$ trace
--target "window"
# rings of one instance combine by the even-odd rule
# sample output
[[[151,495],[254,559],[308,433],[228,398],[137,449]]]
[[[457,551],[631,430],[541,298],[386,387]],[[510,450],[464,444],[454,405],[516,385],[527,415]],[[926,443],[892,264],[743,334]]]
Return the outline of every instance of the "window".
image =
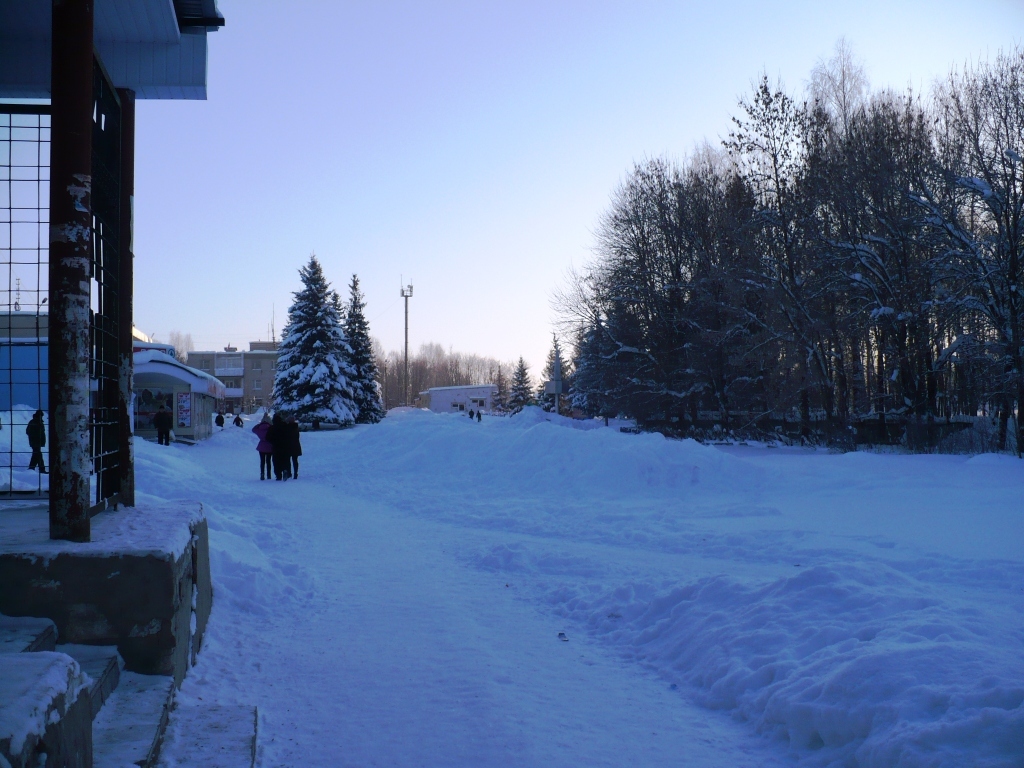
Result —
[[[255,371],[262,371],[262,360],[253,360],[251,365],[251,369]]]
[[[258,379],[256,379],[253,383],[253,389],[256,391],[261,391],[262,389],[262,380]]]

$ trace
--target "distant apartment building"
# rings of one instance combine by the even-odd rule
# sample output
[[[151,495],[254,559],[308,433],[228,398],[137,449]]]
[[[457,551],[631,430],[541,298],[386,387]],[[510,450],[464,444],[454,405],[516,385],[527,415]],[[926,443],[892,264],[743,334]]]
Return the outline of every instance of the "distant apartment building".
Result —
[[[278,354],[276,342],[258,342],[249,343],[250,351],[240,351],[231,345],[220,352],[210,351],[193,351],[188,353],[188,365],[213,375],[225,384],[225,407],[228,412],[252,413],[258,409],[271,406],[273,401],[273,385]]]

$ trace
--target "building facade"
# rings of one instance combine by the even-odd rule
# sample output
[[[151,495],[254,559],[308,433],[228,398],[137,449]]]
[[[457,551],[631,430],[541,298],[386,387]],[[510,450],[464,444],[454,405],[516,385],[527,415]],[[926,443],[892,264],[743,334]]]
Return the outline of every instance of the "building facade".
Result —
[[[262,408],[273,406],[273,387],[278,355],[277,342],[251,342],[249,351],[242,351],[230,346],[219,352],[211,351],[194,351],[188,353],[188,365],[213,376],[220,380],[225,386],[225,409],[230,413],[251,413]]]
[[[438,413],[464,412],[468,410],[482,410],[489,413],[492,409],[494,395],[498,392],[496,385],[492,384],[436,387],[420,393],[416,400],[418,407],[425,408]]]
[[[133,423],[134,434],[149,440],[156,440],[157,434],[153,420],[161,405],[172,415],[175,440],[196,441],[208,438],[212,433],[214,415],[223,401],[224,385],[212,376],[181,363],[171,355],[157,349],[139,351],[134,354],[134,392]]]

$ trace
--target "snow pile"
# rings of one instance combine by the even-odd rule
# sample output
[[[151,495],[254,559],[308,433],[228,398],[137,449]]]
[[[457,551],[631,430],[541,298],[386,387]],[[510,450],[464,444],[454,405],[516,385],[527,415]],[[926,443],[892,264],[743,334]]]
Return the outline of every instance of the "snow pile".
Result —
[[[752,722],[759,732],[782,737],[793,747],[819,753],[807,763],[822,765],[893,766],[957,765],[968,754],[972,765],[1011,765],[1013,756],[1024,756],[1024,667],[1020,652],[1023,636],[1012,608],[993,626],[991,614],[978,612],[969,600],[950,600],[892,568],[848,565],[802,569],[792,576],[753,586],[722,574],[660,591],[631,584],[598,595],[555,593],[550,598],[565,615],[583,623],[606,642],[624,648],[629,656],[697,689],[699,702]]]
[[[519,496],[574,499],[589,497],[644,497],[652,495],[682,497],[714,489],[740,491],[756,486],[761,473],[732,457],[691,440],[669,441],[660,434],[622,435],[612,429],[575,430],[562,428],[574,421],[530,407],[509,418],[489,418],[479,423],[457,414],[436,414],[419,409],[390,415],[376,429],[357,432],[355,450],[382,460],[389,471],[417,477],[417,482],[451,486],[466,480],[470,489],[492,494],[509,493]]]

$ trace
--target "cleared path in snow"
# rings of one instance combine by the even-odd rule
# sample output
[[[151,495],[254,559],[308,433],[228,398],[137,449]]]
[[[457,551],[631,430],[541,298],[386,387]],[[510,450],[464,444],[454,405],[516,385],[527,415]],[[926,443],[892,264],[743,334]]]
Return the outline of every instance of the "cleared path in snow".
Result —
[[[330,434],[308,439],[299,481],[259,483],[252,440],[229,430],[196,449],[175,448],[173,473],[201,480],[192,492],[210,507],[215,579],[219,587],[206,645],[181,694],[185,697],[256,703],[261,709],[262,766],[363,766],[764,766],[789,764],[772,745],[721,714],[694,706],[657,676],[617,659],[516,596],[516,587],[500,575],[469,568],[456,557],[451,544],[465,533],[443,523],[425,522],[342,490],[335,458],[316,449]],[[154,490],[174,477],[157,478],[168,456],[150,453]],[[556,639],[561,630],[569,631],[569,642]],[[160,487],[161,496],[180,495]]]

